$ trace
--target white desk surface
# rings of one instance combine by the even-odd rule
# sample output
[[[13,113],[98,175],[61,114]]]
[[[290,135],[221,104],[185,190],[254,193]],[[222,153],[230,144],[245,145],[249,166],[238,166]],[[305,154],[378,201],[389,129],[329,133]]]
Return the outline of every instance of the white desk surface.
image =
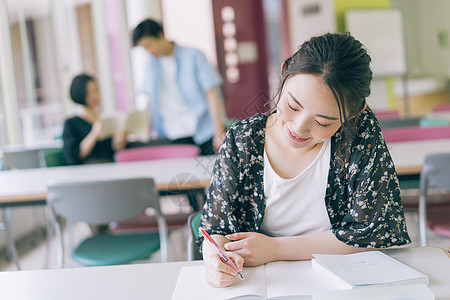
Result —
[[[202,264],[202,261],[189,262],[155,263],[100,267],[89,267],[66,269],[0,272],[0,297],[4,299],[25,300],[38,300],[43,299],[47,300],[96,299],[130,299],[137,300],[141,299],[164,300],[170,299],[176,284],[179,272],[182,267]],[[421,272],[429,276],[430,282],[429,286],[434,295],[436,300],[450,299],[450,259],[442,249],[431,247],[405,247],[407,248],[387,249],[385,253]],[[305,267],[311,268],[311,261],[305,261]]]
[[[444,153],[450,153],[450,139],[443,139],[441,140],[428,140],[422,141],[400,142],[390,143],[387,145],[395,165],[398,175],[415,174],[421,173],[424,157],[429,154]]]
[[[72,166],[4,171],[0,171],[0,203],[12,203],[24,201],[36,201],[45,199],[48,183],[54,181],[64,181],[98,179],[111,179],[137,177],[141,176],[154,178],[158,189],[167,190],[182,189],[208,186],[214,161],[214,155],[206,157],[188,158],[120,163],[112,163]],[[420,173],[425,155],[435,153],[450,152],[450,139],[438,140],[390,143],[388,146],[399,175]]]
[[[157,188],[161,190],[171,190],[206,187],[209,183],[215,156],[203,156],[203,157],[170,159],[120,163],[110,163],[70,166],[2,171],[0,173],[0,203],[6,203],[37,200],[41,200],[45,199],[48,183],[56,181],[64,181],[112,179],[139,177],[152,177],[155,181]]]

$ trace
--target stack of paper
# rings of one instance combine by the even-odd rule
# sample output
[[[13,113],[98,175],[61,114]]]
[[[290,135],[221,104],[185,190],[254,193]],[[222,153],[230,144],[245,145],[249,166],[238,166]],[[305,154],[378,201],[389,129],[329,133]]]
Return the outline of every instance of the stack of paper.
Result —
[[[347,287],[354,288],[377,285],[412,284],[429,284],[429,280],[427,276],[413,269],[398,261],[379,251],[369,251],[346,255],[333,255],[315,254],[312,263],[313,268],[326,276]]]

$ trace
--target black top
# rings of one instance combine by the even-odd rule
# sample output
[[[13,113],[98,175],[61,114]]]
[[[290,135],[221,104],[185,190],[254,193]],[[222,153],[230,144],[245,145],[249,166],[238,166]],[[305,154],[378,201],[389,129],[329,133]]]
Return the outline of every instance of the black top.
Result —
[[[336,160],[336,145],[343,142],[342,128],[331,138],[331,159],[325,198],[326,207],[334,235],[342,242],[357,247],[369,247],[382,248],[410,243],[407,231],[395,167],[382,135],[378,122],[370,109],[367,109],[358,116],[357,133],[350,145],[345,145],[351,156],[342,167]],[[263,186],[265,130],[267,115],[256,115],[233,125],[227,133],[225,140],[218,153],[202,216],[201,226],[205,228],[208,233],[225,235],[231,233],[248,231],[259,232],[265,211],[264,184]],[[202,244],[200,236],[197,243]]]
[[[68,165],[70,165],[99,162],[112,162],[113,160],[114,151],[112,147],[112,138],[110,137],[97,142],[90,154],[82,160],[79,159],[80,145],[81,141],[88,135],[92,128],[92,124],[77,116],[75,116],[66,120],[64,125],[63,138],[64,145],[63,147],[64,157]]]

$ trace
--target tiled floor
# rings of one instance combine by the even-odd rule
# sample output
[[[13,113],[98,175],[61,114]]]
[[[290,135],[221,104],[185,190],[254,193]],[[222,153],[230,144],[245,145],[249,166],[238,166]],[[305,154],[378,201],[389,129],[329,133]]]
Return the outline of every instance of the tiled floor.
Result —
[[[175,261],[187,260],[186,246],[188,235],[188,227],[183,227],[171,232],[169,240],[170,251],[169,256],[170,260]],[[34,250],[20,257],[20,262],[23,270],[30,270],[43,269],[46,251],[46,245],[43,243],[35,248]],[[417,215],[412,212],[407,212],[406,217],[408,229],[413,243],[409,246],[418,246],[418,236]],[[429,246],[434,246],[446,249],[450,249],[450,239],[441,237],[429,232],[428,234]],[[75,241],[80,240],[85,236],[89,234],[89,228],[83,224],[75,224],[74,237]],[[50,250],[49,268],[56,268],[56,242],[54,238],[51,243]],[[0,270],[5,271],[16,270],[15,264],[10,263],[8,264],[0,265]],[[66,254],[66,262],[68,263],[68,267],[78,267]],[[151,261],[158,261],[159,257],[158,252],[152,257]]]

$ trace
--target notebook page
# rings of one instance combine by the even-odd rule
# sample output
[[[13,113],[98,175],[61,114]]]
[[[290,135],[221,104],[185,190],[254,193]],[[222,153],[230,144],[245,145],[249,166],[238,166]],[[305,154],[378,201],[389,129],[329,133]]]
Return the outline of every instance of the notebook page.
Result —
[[[240,279],[236,278],[232,286],[224,288],[215,288],[210,286],[206,283],[204,267],[202,264],[201,266],[183,267],[180,272],[172,298],[172,300],[189,300],[212,299],[228,299],[237,298],[244,295],[256,295],[264,299],[266,298],[266,290],[264,272],[264,266],[254,267],[247,267],[243,269],[243,275],[245,278],[245,282],[241,281]]]
[[[317,292],[341,290],[344,287],[330,280],[323,280],[323,276],[313,270],[311,265],[311,261],[307,260],[305,261],[283,261],[273,262],[266,264],[265,273],[267,289],[267,298],[281,298],[289,296],[309,296]]]

